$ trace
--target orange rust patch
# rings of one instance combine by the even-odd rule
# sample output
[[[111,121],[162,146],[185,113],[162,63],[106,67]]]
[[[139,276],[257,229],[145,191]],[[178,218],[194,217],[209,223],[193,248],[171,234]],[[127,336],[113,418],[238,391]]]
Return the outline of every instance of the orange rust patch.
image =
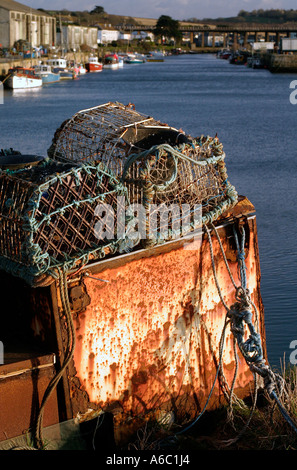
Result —
[[[226,312],[220,301],[213,275],[208,244],[205,240],[197,250],[186,250],[181,248],[155,256],[132,261],[118,268],[108,269],[100,273],[100,278],[110,281],[106,283],[90,278],[85,279],[88,294],[91,298],[91,303],[77,321],[76,333],[80,340],[76,347],[74,359],[77,376],[84,385],[90,400],[103,407],[114,401],[119,402],[124,410],[135,414],[191,397],[195,399],[195,406],[202,409],[213,383],[219,358],[219,344],[224,324]],[[234,288],[230,280],[217,242],[214,237],[213,245],[219,282],[225,302],[230,306],[234,301]],[[251,230],[247,263],[248,283],[254,302],[259,305],[258,293],[259,274],[255,260],[254,235]],[[235,364],[233,350],[233,338],[228,328],[226,337],[223,359],[225,377],[230,386],[233,379]],[[248,390],[253,378],[243,359],[240,361],[235,390]],[[209,406],[216,406],[223,396],[217,383]],[[237,263],[231,263],[230,268],[237,283]],[[227,249],[227,239],[222,239],[223,247]],[[193,412],[193,403],[190,407]]]

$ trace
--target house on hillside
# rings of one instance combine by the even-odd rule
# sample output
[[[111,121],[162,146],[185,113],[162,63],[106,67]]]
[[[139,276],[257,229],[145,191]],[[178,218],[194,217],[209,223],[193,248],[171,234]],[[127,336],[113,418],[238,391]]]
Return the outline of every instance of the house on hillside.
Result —
[[[34,47],[42,45],[45,46],[51,46],[55,44],[56,40],[56,19],[43,11],[36,10],[27,6],[12,0],[0,0],[0,43],[2,48],[9,48],[13,47],[16,41],[23,40],[28,42]]]

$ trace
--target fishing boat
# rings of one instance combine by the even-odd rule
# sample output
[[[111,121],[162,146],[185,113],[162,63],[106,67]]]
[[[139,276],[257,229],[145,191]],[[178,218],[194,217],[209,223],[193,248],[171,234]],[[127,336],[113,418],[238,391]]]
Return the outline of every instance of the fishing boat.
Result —
[[[62,58],[55,58],[47,60],[47,64],[51,66],[54,73],[59,73],[60,75],[60,80],[62,80],[73,79],[77,77],[77,75],[74,70],[68,67],[66,59]]]
[[[27,68],[18,66],[13,68],[9,69],[7,76],[3,79],[4,86],[11,89],[22,89],[37,88],[42,86],[42,80],[35,72],[34,68]]]
[[[119,58],[117,54],[106,54],[104,57],[103,68],[108,69],[118,69],[119,67]]]
[[[128,54],[124,60],[124,62],[127,64],[138,64],[146,62],[144,56],[135,54]]]
[[[86,63],[86,68],[87,72],[101,72],[103,68],[103,67],[102,63],[100,63],[97,57],[91,56],[90,55],[88,63]]]
[[[232,54],[233,53],[229,50],[222,50],[224,51],[220,51],[217,55],[217,57],[221,59],[228,60]]]
[[[262,58],[258,55],[256,54],[249,57],[248,56],[247,65],[250,67],[254,69],[259,69],[264,68],[264,64]]]
[[[146,56],[146,61],[149,62],[164,62],[164,54],[161,52],[155,51],[153,52],[149,52]]]
[[[47,64],[54,68],[65,69],[67,68],[67,63],[66,59],[62,58],[52,58],[47,60]]]
[[[44,64],[40,64],[42,65],[34,66],[35,74],[42,78],[42,83],[45,84],[50,83],[54,83],[60,81],[60,72],[58,71],[54,72],[51,67],[50,65]]]
[[[81,75],[87,73],[87,71],[86,66],[85,68],[83,64],[78,64],[78,67],[77,65],[79,75]]]
[[[248,54],[246,51],[235,51],[229,58],[229,63],[239,65],[245,65],[247,64]]]
[[[250,362],[261,372],[266,356],[264,311],[260,291],[260,268],[255,209],[247,198],[239,196],[228,178],[223,147],[217,137],[199,136],[194,139],[180,130],[136,111],[134,105],[106,104],[82,110],[64,121],[54,134],[47,159],[18,155],[12,163],[22,165],[17,171],[2,171],[0,183],[0,217],[5,223],[0,224],[0,295],[9,299],[9,315],[3,315],[1,339],[5,345],[4,360],[0,367],[0,429],[0,441],[22,437],[31,429],[36,448],[44,448],[46,430],[60,432],[60,424],[78,422],[78,434],[87,422],[95,434],[100,416],[100,426],[106,434],[106,418],[110,424],[109,440],[113,430],[119,445],[135,432],[139,423],[165,413],[174,416],[179,430],[205,411],[231,404],[231,397],[246,398],[260,386]],[[135,221],[140,226],[140,218],[133,219],[130,201],[143,209],[144,232],[135,238]],[[4,154],[0,159],[0,168],[7,170],[13,156]],[[153,207],[160,211],[164,206],[171,214],[156,213],[156,224],[151,220]],[[243,334],[251,333],[244,343]],[[216,380],[221,370],[223,380]],[[181,418],[174,413],[182,409]],[[106,217],[107,208],[111,209],[110,216]]]

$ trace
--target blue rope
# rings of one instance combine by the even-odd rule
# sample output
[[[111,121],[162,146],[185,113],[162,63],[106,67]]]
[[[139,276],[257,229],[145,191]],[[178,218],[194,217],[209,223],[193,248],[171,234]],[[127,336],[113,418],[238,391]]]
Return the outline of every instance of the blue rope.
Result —
[[[264,385],[270,397],[275,400],[282,415],[295,432],[297,433],[297,427],[290,417],[277,396],[276,389],[284,386],[284,380],[277,374],[273,373],[269,366],[266,365],[263,355],[261,340],[260,334],[257,333],[252,323],[252,314],[249,309],[250,303],[255,308],[250,299],[249,292],[247,288],[245,256],[244,248],[245,240],[245,232],[242,226],[242,235],[241,244],[239,244],[238,238],[234,225],[233,227],[235,240],[238,252],[237,256],[241,281],[241,286],[237,290],[236,296],[237,302],[231,306],[228,315],[231,319],[231,329],[237,341],[239,348],[243,355],[252,372],[256,372],[264,378]],[[244,329],[243,321],[247,324],[250,332],[250,336],[245,342],[243,341]]]
[[[266,365],[263,353],[260,334],[257,333],[252,322],[252,313],[250,307],[252,305],[256,313],[256,308],[249,296],[249,292],[246,287],[247,283],[244,244],[245,246],[245,232],[242,227],[242,233],[241,244],[239,240],[234,226],[234,236],[237,248],[238,255],[237,257],[241,286],[236,288],[236,301],[227,312],[221,340],[220,357],[214,381],[203,410],[187,427],[174,434],[177,436],[186,432],[192,428],[198,421],[204,413],[207,407],[214,388],[215,383],[218,377],[221,366],[223,345],[227,322],[227,318],[231,318],[231,330],[237,341],[238,346],[250,369],[254,374],[257,373],[264,378],[264,385],[270,397],[275,400],[282,415],[293,430],[297,433],[297,428],[278,398],[275,388],[280,388],[284,383],[283,379],[277,374],[273,373],[269,366]],[[222,301],[226,309],[227,306],[222,298],[218,283],[215,269],[211,238],[210,233],[205,225],[206,232],[209,240],[212,264],[217,287]],[[244,322],[248,326],[250,334],[249,338],[244,343]]]

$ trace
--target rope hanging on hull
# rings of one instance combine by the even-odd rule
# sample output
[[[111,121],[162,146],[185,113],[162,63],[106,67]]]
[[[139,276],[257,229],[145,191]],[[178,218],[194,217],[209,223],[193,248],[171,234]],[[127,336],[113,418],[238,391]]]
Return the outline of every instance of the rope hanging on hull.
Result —
[[[191,429],[198,421],[204,413],[206,409],[212,394],[222,366],[222,360],[223,344],[225,337],[227,324],[229,324],[232,333],[240,351],[254,376],[255,384],[255,393],[253,405],[248,419],[244,427],[236,438],[228,441],[224,445],[230,445],[237,441],[242,437],[250,422],[256,406],[257,392],[257,376],[263,377],[264,383],[264,387],[271,399],[275,401],[283,417],[291,427],[297,434],[297,427],[281,403],[279,397],[284,392],[285,386],[284,379],[278,374],[274,373],[264,359],[260,334],[256,330],[253,323],[253,310],[258,323],[258,313],[255,305],[251,298],[247,283],[245,257],[245,232],[243,227],[241,227],[241,243],[239,243],[238,235],[233,224],[233,232],[237,250],[238,269],[240,281],[240,286],[236,284],[233,277],[217,231],[215,226],[211,223],[211,227],[216,234],[225,264],[232,283],[235,289],[235,294],[236,302],[229,308],[222,295],[216,271],[211,234],[207,225],[203,225],[208,238],[212,265],[215,282],[221,302],[226,310],[225,320],[220,343],[220,356],[215,378],[205,405],[203,409],[195,419],[185,428],[175,434],[176,436],[184,433]],[[245,330],[246,324],[250,333],[247,340],[244,342]]]

